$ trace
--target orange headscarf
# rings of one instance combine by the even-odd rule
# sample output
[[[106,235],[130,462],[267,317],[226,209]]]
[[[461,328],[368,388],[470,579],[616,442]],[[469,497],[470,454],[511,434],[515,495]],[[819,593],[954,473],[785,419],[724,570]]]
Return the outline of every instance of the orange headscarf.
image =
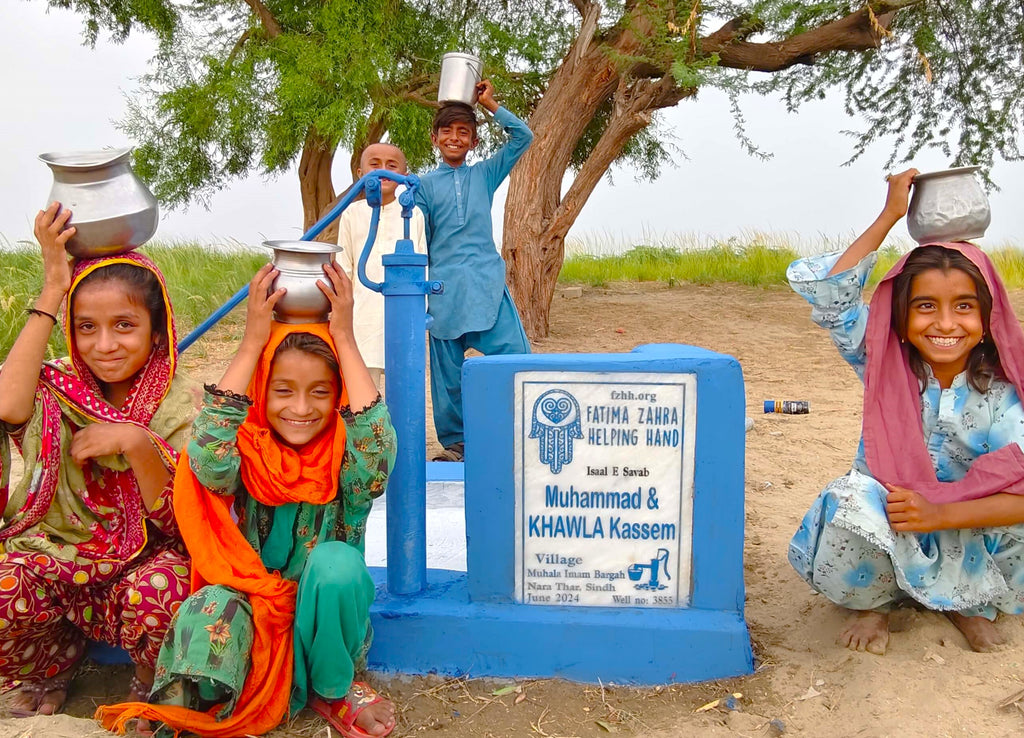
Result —
[[[271,731],[286,717],[289,703],[294,660],[292,631],[297,584],[267,571],[258,553],[249,544],[231,517],[233,498],[208,491],[198,483],[183,452],[175,475],[174,506],[179,528],[193,560],[192,592],[208,584],[224,584],[247,595],[252,611],[254,631],[250,670],[231,716],[216,720],[218,706],[205,713],[181,707],[133,703],[100,707],[95,716],[106,728],[124,734],[129,720],[141,717],[171,725],[177,734],[186,730],[207,738],[232,738]],[[318,436],[297,451],[277,441],[266,419],[267,385],[274,353],[282,341],[291,333],[310,333],[323,339],[338,354],[325,324],[290,325],[275,323],[248,390],[254,403],[238,434],[242,478],[248,493],[263,504],[276,505],[301,501],[322,505],[335,497],[345,448],[345,427],[339,416]],[[343,386],[339,404],[348,403]]]

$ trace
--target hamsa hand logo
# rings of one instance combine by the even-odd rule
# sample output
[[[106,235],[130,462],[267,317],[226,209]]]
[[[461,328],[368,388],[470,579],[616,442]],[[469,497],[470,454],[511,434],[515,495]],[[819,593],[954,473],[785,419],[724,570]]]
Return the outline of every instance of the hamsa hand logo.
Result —
[[[539,438],[539,460],[548,465],[553,474],[558,474],[565,465],[571,463],[573,456],[573,439],[582,439],[579,404],[573,395],[562,389],[553,389],[545,392],[536,400],[532,414],[532,427],[529,438]]]

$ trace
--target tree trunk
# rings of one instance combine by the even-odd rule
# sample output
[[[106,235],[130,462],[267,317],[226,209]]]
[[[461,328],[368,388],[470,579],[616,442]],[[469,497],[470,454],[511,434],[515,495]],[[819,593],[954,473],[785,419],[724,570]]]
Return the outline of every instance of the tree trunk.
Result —
[[[627,114],[622,111],[614,113],[594,153],[604,166],[584,194],[564,210],[561,195],[562,180],[578,141],[601,106],[620,86],[620,78],[606,49],[589,33],[582,33],[570,48],[529,120],[535,140],[512,172],[504,216],[503,255],[507,263],[507,281],[527,333],[533,339],[547,336],[550,305],[563,259],[565,235],[601,175],[618,155],[629,138],[649,123],[649,116],[641,126],[624,125]],[[615,52],[627,55],[635,53],[638,45],[632,33],[624,31],[603,42],[612,46]]]
[[[671,76],[656,81],[639,80],[627,85],[621,84],[615,94],[614,110],[603,133],[564,197],[554,200],[541,200],[537,195],[543,188],[523,186],[543,180],[545,169],[537,164],[544,161],[544,149],[524,167],[522,162],[517,166],[507,202],[503,244],[508,267],[508,281],[528,335],[535,338],[548,336],[550,305],[564,257],[564,239],[597,184],[631,138],[650,124],[653,110],[674,105],[682,98],[694,94],[697,90],[677,88]],[[560,184],[562,176],[552,177]]]
[[[335,201],[335,193],[331,173],[335,149],[335,145],[324,137],[314,128],[310,128],[305,141],[298,169],[303,210],[303,230],[306,231],[324,215]],[[336,243],[338,231],[335,222],[316,237],[319,241]]]
[[[627,3],[631,16],[618,22],[605,38],[595,39],[597,8],[593,1],[573,0],[583,19],[579,35],[556,71],[528,122],[535,136],[532,144],[512,172],[504,217],[503,255],[507,263],[507,281],[528,335],[533,339],[548,336],[550,304],[563,261],[565,237],[601,177],[616,160],[631,137],[648,126],[655,111],[696,93],[696,89],[677,88],[670,73],[672,59],[668,56],[660,63],[640,62],[621,77],[611,58],[640,58],[638,37],[652,33],[650,18],[639,5]],[[745,19],[735,19],[695,43],[693,54],[718,54],[721,67],[774,72],[799,64],[813,64],[817,55],[836,50],[858,52],[879,46],[896,11],[888,7],[876,17],[866,6],[836,20],[781,41],[753,42],[746,40],[760,28]],[[614,95],[614,110],[604,132],[563,199],[562,181],[577,143],[602,104]]]

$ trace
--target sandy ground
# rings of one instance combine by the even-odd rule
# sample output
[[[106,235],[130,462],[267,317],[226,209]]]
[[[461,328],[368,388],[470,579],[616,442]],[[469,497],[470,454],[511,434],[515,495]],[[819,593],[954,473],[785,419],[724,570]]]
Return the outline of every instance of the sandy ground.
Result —
[[[737,357],[743,365],[750,416],[757,422],[747,436],[746,477],[746,612],[758,667],[754,675],[720,682],[649,689],[582,685],[553,680],[508,681],[370,676],[395,699],[401,717],[394,736],[434,735],[454,738],[520,736],[603,736],[609,733],[650,736],[797,736],[876,737],[926,733],[935,736],[1014,736],[1024,734],[1024,714],[1015,704],[1000,708],[998,702],[1024,688],[1024,621],[1016,617],[999,620],[1012,646],[996,654],[974,654],[946,618],[927,612],[901,609],[894,617],[889,652],[885,657],[850,652],[833,643],[844,613],[808,589],[786,562],[787,541],[823,484],[848,470],[859,435],[861,388],[853,372],[840,360],[824,332],[811,325],[805,303],[786,289],[751,289],[732,285],[672,287],[622,285],[586,290],[576,299],[556,297],[550,337],[535,344],[536,352],[627,351],[644,342],[693,343]],[[127,693],[128,668],[86,666],[76,681],[67,713],[86,718],[96,706]],[[99,735],[95,723],[65,717],[0,721],[0,737]],[[227,355],[215,338],[186,360],[194,374],[215,379]],[[295,722],[270,734],[276,738],[295,736],[328,738],[326,723],[304,712]],[[811,413],[803,416],[766,416],[759,414],[763,399],[810,400]],[[699,707],[731,693],[742,693],[737,710]],[[1024,316],[1024,292],[1012,295],[1018,314]]]

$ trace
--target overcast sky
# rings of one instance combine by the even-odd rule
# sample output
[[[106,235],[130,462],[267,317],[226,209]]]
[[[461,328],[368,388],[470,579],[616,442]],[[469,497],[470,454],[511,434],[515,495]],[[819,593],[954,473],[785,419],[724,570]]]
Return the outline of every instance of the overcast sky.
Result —
[[[839,132],[856,125],[845,116],[838,101],[824,101],[789,115],[778,101],[750,98],[745,103],[749,137],[774,157],[766,163],[746,155],[734,137],[727,101],[715,91],[705,91],[664,114],[687,157],[668,167],[655,183],[637,183],[628,170],[613,170],[614,185],[604,179],[590,199],[569,235],[597,246],[672,238],[677,233],[725,238],[765,231],[813,245],[826,239],[846,239],[867,226],[880,209],[884,198],[883,165],[889,152],[877,147],[852,166],[841,167],[851,152],[850,140]],[[47,11],[43,0],[7,1],[0,4],[0,27],[8,29],[0,49],[0,88],[5,102],[0,120],[0,234],[9,241],[30,238],[32,218],[45,203],[52,179],[48,168],[35,158],[40,152],[131,145],[113,124],[125,114],[125,96],[135,88],[135,79],[145,71],[155,43],[139,33],[120,46],[102,38],[94,50],[82,45],[81,19],[69,11]],[[273,180],[257,175],[234,183],[213,198],[209,211],[198,205],[183,211],[163,211],[156,238],[258,243],[265,238],[297,238],[301,233],[301,210],[295,170]],[[1019,243],[1024,223],[1024,164],[999,162],[991,175],[1002,191],[991,194],[993,222],[982,244]],[[922,172],[944,168],[949,164],[935,153],[914,163]],[[347,185],[346,156],[336,157],[336,183]],[[495,224],[501,223],[502,190],[495,204]],[[902,224],[893,233],[906,237]]]

